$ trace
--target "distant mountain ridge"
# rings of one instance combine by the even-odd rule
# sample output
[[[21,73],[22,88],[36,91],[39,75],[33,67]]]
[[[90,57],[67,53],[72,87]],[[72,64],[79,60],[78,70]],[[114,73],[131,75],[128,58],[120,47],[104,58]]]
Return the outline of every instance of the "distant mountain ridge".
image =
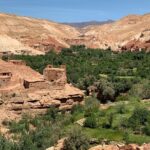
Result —
[[[102,25],[111,23],[115,22],[112,20],[109,20],[105,21],[93,21],[79,22],[66,23],[62,23],[65,24],[78,28],[82,28],[93,25]]]

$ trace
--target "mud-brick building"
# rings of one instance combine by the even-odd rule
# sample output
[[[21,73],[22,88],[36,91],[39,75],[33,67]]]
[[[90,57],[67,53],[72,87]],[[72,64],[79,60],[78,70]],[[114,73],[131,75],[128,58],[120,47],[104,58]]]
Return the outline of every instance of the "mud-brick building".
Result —
[[[12,73],[5,69],[1,69],[3,70],[0,70],[0,88],[3,87],[7,86],[11,80],[12,76]]]
[[[45,80],[50,82],[54,84],[52,85],[60,86],[64,86],[67,82],[66,71],[66,67],[65,65],[61,65],[60,68],[55,68],[51,65],[49,65],[44,69],[43,73],[44,77]]]
[[[39,73],[35,71],[28,66],[26,66],[26,62],[25,62],[21,60],[11,60],[7,62],[0,60],[0,91],[2,91],[8,89],[14,90],[16,89],[33,90],[42,89],[46,89],[63,88],[67,83],[66,70],[66,66],[64,65],[60,66],[60,68],[55,68],[51,65],[48,65],[44,70],[42,75]]]
[[[82,91],[81,90],[76,88],[72,85],[67,83],[66,71],[66,67],[67,66],[63,65],[58,68],[54,68],[52,65],[48,65],[45,69],[44,68],[43,75],[37,72],[28,66],[27,66],[25,62],[20,60],[11,60],[7,62],[2,60],[0,60],[0,95],[3,102],[0,106],[0,108],[6,108],[5,112],[6,111],[9,115],[10,111],[16,114],[28,113],[32,114],[36,113],[43,113],[47,110],[46,109],[52,106],[58,107],[60,111],[62,110],[69,111],[75,105],[83,102],[84,95]]]

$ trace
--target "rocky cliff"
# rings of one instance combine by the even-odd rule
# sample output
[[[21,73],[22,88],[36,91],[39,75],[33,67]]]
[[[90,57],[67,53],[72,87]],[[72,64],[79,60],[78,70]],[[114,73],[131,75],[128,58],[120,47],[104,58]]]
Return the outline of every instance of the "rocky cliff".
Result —
[[[134,144],[128,144],[130,145],[125,145],[121,146],[117,145],[105,145],[101,146],[103,145],[96,146],[88,150],[149,150],[150,148],[150,144],[144,144],[141,146]]]

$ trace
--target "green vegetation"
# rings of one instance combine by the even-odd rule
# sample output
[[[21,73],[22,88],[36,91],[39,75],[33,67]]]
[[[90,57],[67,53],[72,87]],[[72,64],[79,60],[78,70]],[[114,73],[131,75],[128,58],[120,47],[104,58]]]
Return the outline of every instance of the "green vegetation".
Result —
[[[44,56],[13,56],[12,59],[24,59],[30,67],[42,73],[42,72],[46,65],[51,64],[58,66],[62,64],[66,64],[67,70],[68,81],[81,89],[85,90],[86,96],[84,106],[78,105],[73,107],[70,113],[61,113],[54,107],[48,109],[46,115],[37,116],[33,118],[25,114],[19,122],[10,122],[4,121],[3,124],[9,128],[12,140],[7,140],[2,136],[0,136],[0,150],[22,150],[26,149],[31,150],[44,150],[49,147],[55,145],[60,138],[68,137],[65,141],[65,149],[76,150],[86,150],[90,145],[90,140],[94,138],[98,141],[102,141],[106,139],[109,141],[116,141],[128,143],[136,143],[141,144],[150,142],[150,100],[144,101],[141,99],[150,99],[150,54],[142,52],[133,52],[135,53],[128,52],[118,53],[107,50],[106,51],[95,49],[87,49],[83,46],[73,46],[69,49],[63,49],[61,53],[57,54],[52,51]],[[81,119],[86,119],[82,127],[76,123]],[[100,107],[100,103],[105,103],[106,108]]]
[[[13,141],[11,142],[7,140],[3,137],[0,138],[0,144],[3,150],[7,149],[14,150],[20,150],[25,149],[38,150],[36,149],[43,150],[54,145],[60,139],[64,137],[68,137],[65,141],[65,149],[76,149],[80,150],[85,149],[85,150],[89,147],[91,139],[96,139],[99,141],[103,141],[105,138],[109,141],[116,141],[130,143],[132,142],[140,144],[150,142],[150,116],[150,111],[147,109],[150,107],[150,103],[143,103],[139,101],[132,101],[127,103],[123,102],[116,102],[115,105],[103,110],[104,109],[99,108],[99,102],[94,98],[89,97],[85,101],[85,105],[83,106],[79,105],[75,106],[70,114],[66,113],[59,113],[57,109],[53,107],[49,109],[45,115],[37,116],[33,118],[24,114],[23,118],[18,122],[4,122],[5,125],[10,129],[10,133],[12,136]],[[77,124],[76,121],[85,117],[85,121],[82,127]]]
[[[89,147],[89,143],[88,139],[84,133],[83,133],[81,129],[74,128],[69,134],[67,139],[65,140],[64,145],[64,150],[87,150]]]
[[[81,89],[85,90],[87,96],[91,90],[92,94],[96,93],[98,98],[101,102],[105,103],[109,101],[115,101],[119,95],[119,97],[124,93],[128,93],[132,96],[136,96],[142,98],[150,98],[150,57],[150,53],[145,53],[144,51],[140,52],[124,52],[120,53],[109,51],[111,50],[88,49],[81,45],[82,46],[73,46],[67,49],[64,49],[58,54],[52,51],[48,53],[44,56],[12,56],[11,60],[12,59],[21,59],[26,61],[29,66],[38,71],[42,73],[44,68],[49,64],[53,64],[54,66],[58,66],[62,64],[66,64],[67,70],[68,82],[70,82]],[[120,98],[117,99],[118,101]]]
[[[70,114],[66,113],[59,113],[57,109],[53,107],[49,109],[45,115],[37,116],[33,118],[24,114],[23,118],[18,122],[5,122],[5,125],[11,130],[9,131],[12,136],[12,141],[7,140],[1,136],[0,141],[1,149],[6,150],[20,150],[24,149],[35,150],[44,150],[47,148],[56,144],[59,139],[66,137],[68,137],[65,141],[65,149],[73,149],[78,150],[87,149],[90,145],[90,139],[96,139],[100,142],[107,138],[108,143],[110,141],[114,141],[130,143],[136,143],[141,144],[150,142],[150,116],[150,111],[147,109],[150,107],[150,103],[144,103],[137,101],[132,101],[127,103],[123,102],[116,102],[114,106],[112,106],[107,109],[103,109],[99,108],[99,102],[94,98],[89,97],[85,101],[85,105],[83,106],[79,105],[75,106]],[[80,119],[85,118],[85,121],[82,127],[76,123]]]

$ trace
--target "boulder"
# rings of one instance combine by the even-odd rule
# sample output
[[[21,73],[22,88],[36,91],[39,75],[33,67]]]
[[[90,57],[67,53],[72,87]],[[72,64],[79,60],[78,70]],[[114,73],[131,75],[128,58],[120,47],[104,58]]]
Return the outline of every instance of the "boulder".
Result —
[[[37,94],[31,93],[29,93],[28,96],[29,100],[27,101],[32,102],[40,101],[41,100],[41,96]]]
[[[150,144],[145,144],[141,147],[143,147],[143,150],[150,150]]]
[[[55,150],[54,147],[49,147],[51,148],[47,148],[46,150]]]
[[[141,147],[135,144],[130,144],[128,145],[123,146],[119,149],[122,150],[143,150],[140,148]]]
[[[117,147],[119,146],[113,145],[98,145],[100,146],[96,146],[88,150],[121,150]]]

